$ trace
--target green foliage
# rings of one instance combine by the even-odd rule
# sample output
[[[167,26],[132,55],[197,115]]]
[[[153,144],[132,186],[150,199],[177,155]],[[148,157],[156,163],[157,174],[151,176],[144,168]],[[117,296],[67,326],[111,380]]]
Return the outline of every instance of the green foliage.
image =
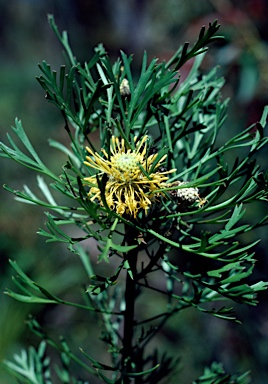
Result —
[[[72,53],[66,32],[60,34],[52,16],[48,16],[50,24],[65,49],[68,67],[62,66],[57,74],[45,61],[39,66],[42,73],[37,79],[46,92],[46,99],[57,107],[63,115],[65,129],[70,141],[69,145],[50,140],[50,145],[67,156],[60,177],[46,167],[33,147],[20,121],[16,120],[13,130],[20,145],[8,134],[9,146],[1,142],[1,155],[37,172],[38,192],[33,192],[27,185],[22,192],[5,186],[7,190],[15,194],[17,200],[46,207],[46,229],[40,229],[38,233],[48,241],[66,243],[71,254],[78,255],[88,277],[83,283],[88,287],[76,302],[66,301],[28,277],[14,261],[10,263],[18,275],[13,279],[19,293],[8,288],[6,294],[22,302],[73,306],[80,310],[98,313],[102,321],[103,332],[102,339],[109,347],[111,362],[109,366],[96,361],[82,349],[82,354],[87,360],[87,364],[72,352],[64,341],[57,343],[44,334],[34,320],[28,323],[32,330],[60,353],[64,369],[55,368],[61,383],[87,383],[74,378],[69,371],[69,360],[83,368],[86,381],[89,373],[99,377],[100,381],[108,383],[154,383],[167,377],[177,365],[177,361],[158,351],[147,353],[148,345],[170,318],[189,307],[218,318],[238,322],[229,301],[256,306],[258,292],[267,289],[268,283],[260,281],[253,283],[249,280],[255,264],[253,247],[259,242],[254,238],[244,241],[252,230],[267,224],[267,215],[251,224],[246,215],[246,206],[257,201],[267,201],[267,177],[257,163],[256,156],[268,141],[264,133],[268,111],[266,107],[259,122],[236,134],[221,144],[218,135],[226,119],[227,100],[222,102],[220,92],[225,80],[217,77],[217,68],[202,74],[201,66],[208,44],[219,38],[215,34],[219,27],[217,22],[210,24],[207,30],[203,27],[197,41],[189,51],[188,44],[180,48],[168,62],[158,63],[156,58],[149,63],[145,52],[138,79],[132,73],[131,66],[132,58],[121,52],[121,56],[115,63],[111,63],[102,45],[97,46],[93,57],[88,63],[80,64]],[[136,218],[118,214],[108,206],[106,199],[107,176],[97,175],[97,186],[100,191],[102,202],[89,200],[84,178],[96,174],[91,168],[85,166],[86,145],[95,152],[100,145],[110,157],[111,135],[122,136],[128,150],[134,150],[134,142],[148,135],[149,153],[158,153],[152,165],[152,172],[158,172],[156,164],[166,155],[165,169],[177,169],[163,189],[163,197],[153,203],[147,215],[141,210]],[[15,357],[15,362],[5,364],[25,383],[50,383],[49,359],[44,357],[45,343],[41,342],[38,352],[32,348]],[[151,291],[166,298],[166,305],[155,309],[155,314],[139,319],[135,317],[134,305],[141,292]],[[226,375],[220,365],[213,364],[195,383],[247,383],[247,375],[237,376]],[[111,263],[111,276],[97,275],[91,252],[80,243],[92,238],[97,242],[99,251],[98,260]],[[180,83],[179,67],[195,56],[195,60],[186,79]],[[199,198],[189,203],[177,197],[197,189]],[[99,130],[99,143],[92,142],[90,133]],[[154,278],[156,271],[165,281],[165,287]],[[128,85],[127,94],[122,93],[121,84],[126,79]],[[80,230],[76,237],[69,234],[73,227]],[[143,173],[150,181],[150,175],[142,168]],[[123,333],[119,327],[123,321]],[[242,158],[237,157],[242,149]]]
[[[210,368],[205,368],[204,373],[198,380],[193,382],[193,384],[226,384],[230,383],[235,384],[248,384],[250,381],[249,372],[247,372],[241,375],[234,375],[226,374],[221,364],[213,362]]]
[[[32,347],[30,347],[28,353],[24,349],[19,356],[17,353],[14,357],[15,363],[7,361],[6,363],[7,367],[11,370],[14,375],[24,383],[39,384],[52,384],[49,367],[49,358],[45,357],[45,353],[46,345],[45,341],[42,341],[37,351]]]

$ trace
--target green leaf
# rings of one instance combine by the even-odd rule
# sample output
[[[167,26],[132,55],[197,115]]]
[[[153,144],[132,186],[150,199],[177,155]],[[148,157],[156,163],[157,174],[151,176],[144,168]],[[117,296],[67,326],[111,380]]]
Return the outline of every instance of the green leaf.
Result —
[[[3,292],[12,298],[18,301],[30,304],[53,304],[57,303],[57,301],[48,299],[41,298],[33,295],[29,296],[22,295],[11,291],[12,290],[8,290],[5,292]]]
[[[48,21],[51,27],[58,39],[62,44],[66,51],[66,52],[71,64],[74,65],[78,62],[77,61],[72,52],[68,41],[68,36],[66,31],[63,31],[62,35],[61,35],[55,22],[54,17],[52,14],[48,14]]]
[[[99,369],[113,371],[117,371],[118,369],[114,367],[108,366],[97,361],[90,356],[85,352],[84,352],[82,348],[79,348],[83,355],[87,357],[92,363],[94,368]]]
[[[103,260],[107,262],[109,262],[108,261],[110,250],[114,250],[121,253],[126,253],[133,249],[137,248],[138,247],[138,243],[137,245],[131,245],[127,246],[113,243],[112,239],[109,237],[107,237],[102,240],[105,244],[104,248],[101,248],[102,250],[98,257],[100,262],[101,261]]]
[[[21,351],[21,354],[14,354],[14,362],[8,361],[4,361],[4,363],[11,373],[21,382],[32,384],[52,384],[50,372],[50,359],[45,356],[46,342],[42,341],[39,346],[38,350],[31,346],[29,347],[28,351],[24,350]]]
[[[205,368],[204,373],[200,376],[198,380],[195,381],[191,384],[227,384],[231,383],[236,384],[249,384],[251,381],[249,375],[249,371],[241,375],[233,374],[235,375],[226,374],[226,373],[221,363],[213,362],[210,368]]]
[[[16,118],[15,121],[15,127],[12,127],[13,130],[17,135],[21,141],[30,153],[35,160],[37,164],[41,165],[43,168],[43,164],[41,160],[34,149],[27,136],[23,128],[22,124],[20,120]],[[15,145],[15,148],[18,152],[18,149]]]
[[[19,266],[16,261],[9,260],[9,262],[12,267],[18,274],[20,278],[26,285],[35,290],[38,291],[37,287],[36,287],[34,282],[25,274]]]
[[[98,371],[98,375],[103,381],[104,382],[108,384],[116,384],[116,381],[108,378],[103,374],[101,373],[103,372]]]
[[[16,119],[15,122],[15,127],[11,127],[26,148],[32,157],[28,156],[19,149],[9,134],[7,136],[10,143],[13,149],[2,143],[0,143],[0,156],[9,158],[26,167],[45,174],[51,178],[55,180],[59,181],[59,178],[45,166],[37,154],[29,140],[23,128],[22,124],[20,120]]]
[[[74,245],[72,243],[69,247],[70,250],[77,255],[78,255],[87,273],[88,277],[92,276],[94,274],[92,266],[90,260],[90,254],[88,254],[82,246],[78,244]]]
[[[130,377],[144,376],[145,375],[152,372],[158,368],[159,368],[160,364],[158,364],[153,367],[145,371],[139,372],[127,373],[127,376]]]
[[[113,224],[110,229],[109,234],[107,237],[102,237],[104,238],[100,239],[100,244],[104,243],[104,247],[98,247],[102,250],[99,256],[99,261],[105,260],[106,262],[110,261],[108,259],[110,251],[110,250],[115,251],[122,253],[126,253],[138,247],[138,244],[134,245],[125,245],[115,244],[112,240],[113,233],[115,230],[119,220],[119,218],[116,218],[113,223]]]
[[[131,95],[131,99],[129,104],[128,119],[129,125],[131,121],[133,113],[142,94],[145,90],[145,89],[148,85],[149,81],[152,77],[155,70],[155,66],[157,61],[157,59],[153,59],[147,69],[144,68],[146,64],[145,65],[147,58],[146,54],[144,54],[143,63],[143,67],[140,78],[133,93]]]
[[[264,129],[267,123],[268,110],[268,106],[265,106],[264,109],[260,122],[261,125]]]
[[[130,90],[130,94],[133,94],[134,90],[134,86],[133,81],[130,64],[132,60],[132,56],[128,58],[124,52],[122,51],[120,51],[123,61],[124,66],[124,70],[126,73],[127,78],[129,83]]]
[[[240,267],[240,263],[239,261],[237,262],[229,263],[220,268],[216,270],[212,270],[207,272],[208,276],[214,277],[217,278],[221,278],[223,273],[227,272],[233,269],[236,269]]]

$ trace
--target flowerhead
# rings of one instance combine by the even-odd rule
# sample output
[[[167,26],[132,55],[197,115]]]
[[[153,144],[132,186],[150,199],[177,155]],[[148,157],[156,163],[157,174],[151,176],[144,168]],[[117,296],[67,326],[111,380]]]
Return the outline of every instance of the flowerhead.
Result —
[[[88,166],[100,171],[99,176],[106,174],[108,178],[105,188],[105,199],[110,209],[115,210],[117,214],[122,215],[126,214],[136,218],[139,211],[143,210],[147,212],[153,202],[165,193],[160,190],[166,187],[167,174],[176,171],[172,170],[161,172],[157,170],[165,161],[166,155],[163,156],[155,163],[158,154],[147,155],[147,136],[145,136],[139,141],[134,137],[134,149],[128,148],[123,138],[121,139],[112,135],[110,147],[110,157],[104,149],[102,149],[103,157],[98,153],[94,152],[88,147],[86,148],[90,156],[86,157],[87,161],[83,162]],[[102,205],[101,192],[98,186],[96,175],[83,179],[90,185],[89,198],[93,201],[98,200]]]
[[[184,187],[180,189],[175,189],[170,191],[170,196],[177,202],[179,210],[183,212],[188,210],[189,206],[198,201],[199,203],[199,207],[202,207],[207,201],[207,200],[200,197],[198,188],[194,187]],[[180,181],[176,181],[170,184],[168,186],[177,187],[186,185],[190,182],[184,181],[185,182]]]

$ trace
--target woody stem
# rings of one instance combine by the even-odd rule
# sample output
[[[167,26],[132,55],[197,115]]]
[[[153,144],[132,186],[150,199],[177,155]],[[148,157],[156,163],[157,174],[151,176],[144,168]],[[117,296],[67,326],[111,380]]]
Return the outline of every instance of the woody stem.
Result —
[[[138,254],[136,249],[133,249],[127,254],[126,259],[129,265],[129,271],[127,271],[125,290],[125,302],[124,321],[123,338],[122,361],[122,368],[123,372],[131,372],[133,368],[131,363],[135,363],[135,356],[133,350],[133,343],[134,327],[135,323],[134,318],[135,310],[136,288],[136,283],[135,279],[136,273],[136,268],[137,258]],[[133,240],[135,237],[132,229],[132,236],[128,235],[127,240],[128,245],[133,244]],[[126,384],[130,383],[130,379],[128,376],[124,376],[123,383]]]

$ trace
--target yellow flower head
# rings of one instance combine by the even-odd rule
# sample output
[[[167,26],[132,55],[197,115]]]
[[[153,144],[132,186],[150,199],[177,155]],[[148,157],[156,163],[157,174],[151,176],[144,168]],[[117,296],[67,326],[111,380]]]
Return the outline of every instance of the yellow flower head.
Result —
[[[166,158],[166,154],[153,166],[154,161],[158,155],[155,154],[147,156],[147,135],[138,142],[136,137],[134,138],[135,146],[134,150],[126,148],[124,139],[119,140],[119,138],[112,135],[110,149],[110,158],[105,150],[101,149],[104,157],[93,151],[88,147],[86,148],[91,156],[87,156],[84,164],[101,172],[99,175],[107,174],[108,178],[105,189],[105,198],[108,205],[111,210],[115,210],[118,215],[128,214],[136,218],[138,212],[143,209],[146,213],[153,202],[160,196],[164,194],[163,192],[154,192],[165,187],[166,187],[167,174],[176,171],[172,170],[161,172],[156,171]],[[97,200],[102,204],[101,197],[101,193],[97,183],[96,176],[93,176],[83,179],[90,185],[89,196],[92,201]]]

